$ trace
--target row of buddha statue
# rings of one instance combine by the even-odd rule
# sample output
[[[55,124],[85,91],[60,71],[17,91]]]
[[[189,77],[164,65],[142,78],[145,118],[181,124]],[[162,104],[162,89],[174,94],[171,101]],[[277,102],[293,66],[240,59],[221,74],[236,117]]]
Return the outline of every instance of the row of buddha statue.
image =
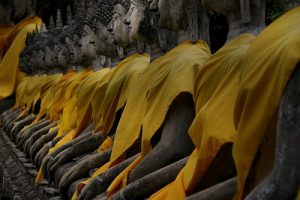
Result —
[[[39,170],[36,180],[36,186],[46,179],[48,184],[58,188],[63,199],[193,199],[292,199],[300,196],[299,129],[297,121],[299,113],[298,92],[300,51],[299,47],[300,19],[300,0],[281,0],[287,13],[265,28],[265,14],[266,0],[186,0],[99,0],[87,7],[82,2],[74,17],[68,6],[67,25],[62,24],[60,9],[57,13],[56,21],[51,17],[48,28],[44,24],[27,35],[26,46],[20,55],[20,70],[26,74],[16,91],[16,105],[1,114],[0,122],[3,129]],[[213,55],[210,50],[208,9],[226,16],[229,26],[226,44]]]

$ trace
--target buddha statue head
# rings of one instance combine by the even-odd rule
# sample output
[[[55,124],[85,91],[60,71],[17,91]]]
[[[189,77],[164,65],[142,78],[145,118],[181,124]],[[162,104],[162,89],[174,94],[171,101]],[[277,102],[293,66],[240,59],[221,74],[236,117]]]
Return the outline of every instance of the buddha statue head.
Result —
[[[86,66],[91,65],[93,60],[96,58],[96,54],[94,42],[94,32],[90,26],[84,24],[83,31],[79,40],[80,51],[80,55],[78,56],[82,57],[82,61],[84,66]]]
[[[179,43],[185,40],[190,40],[194,41],[198,39],[201,39],[209,43],[209,21],[208,17],[204,11],[201,1],[197,0],[180,0],[176,1],[168,0],[150,0],[151,2],[150,8],[154,11],[158,10],[159,14],[159,26],[176,32],[178,39],[178,43]]]
[[[135,40],[140,41],[147,43],[151,43],[157,40],[157,31],[155,15],[151,13],[150,6],[146,0],[131,0],[131,4],[128,12],[125,18],[125,23],[128,24],[129,28],[129,36],[130,38]]]
[[[57,57],[58,67],[67,67],[68,63],[67,62],[67,49],[65,45],[59,41],[58,42],[55,46],[56,49],[57,47],[58,51]]]
[[[167,51],[172,48],[176,45],[176,36],[173,31],[167,31],[169,30],[159,28],[158,25],[159,16],[157,12],[150,11],[153,5],[154,4],[147,0],[131,0],[131,4],[124,21],[129,27],[129,35],[130,39],[137,41],[138,44],[146,44],[144,49],[142,51],[147,51],[147,53],[151,53],[151,59],[153,60],[161,56]],[[142,50],[138,47],[140,51]]]
[[[79,39],[80,39],[79,35],[75,31],[77,27],[70,27],[67,31],[67,33],[65,39],[65,46],[67,50],[68,53],[66,54],[67,56],[67,63],[70,65],[79,65],[81,64],[80,49]]]
[[[95,13],[93,14],[94,18],[93,23],[93,28],[95,33],[92,42],[95,42],[95,46],[97,54],[105,56],[111,58],[117,58],[118,56],[117,48],[115,44],[114,43],[113,35],[107,29],[107,28],[109,24],[112,19],[113,13],[114,3],[110,0],[100,0],[97,4],[94,11]]]
[[[125,18],[128,10],[129,10],[130,6],[130,0],[115,0],[114,5],[113,15],[112,19],[109,24],[107,28],[107,30],[111,32],[113,36],[114,43],[119,46],[123,48],[126,48],[129,44],[130,43],[129,38],[129,30],[128,25],[124,23]]]
[[[93,23],[93,17],[95,13],[95,8],[92,7],[86,10],[86,15],[78,21],[77,20],[78,27],[81,23],[81,28],[77,31],[77,35],[81,36],[80,37],[78,43],[80,47],[80,55],[79,55],[82,59],[82,64],[85,66],[90,66],[96,58],[97,56],[95,48],[94,35],[95,35]]]
[[[39,69],[45,68],[45,64],[44,59],[45,55],[44,51],[39,48],[40,47],[36,47],[34,48],[36,49],[32,50],[32,56],[31,60],[32,58],[33,71],[39,71]]]
[[[214,0],[203,0],[203,5],[206,9],[213,10],[217,12],[226,16],[229,26],[228,40],[232,39],[242,33],[250,33],[255,35],[259,33],[265,26],[265,14],[266,0],[226,0],[222,1]]]
[[[56,46],[55,48],[56,44],[53,39],[54,38],[50,37],[47,42],[45,46],[45,64],[48,69],[57,67],[58,63],[58,49]]]
[[[19,67],[21,71],[29,75],[33,74],[33,69],[32,71],[34,64],[33,66],[32,53],[32,48],[33,50],[32,46],[27,46],[22,52],[20,55],[19,62]]]

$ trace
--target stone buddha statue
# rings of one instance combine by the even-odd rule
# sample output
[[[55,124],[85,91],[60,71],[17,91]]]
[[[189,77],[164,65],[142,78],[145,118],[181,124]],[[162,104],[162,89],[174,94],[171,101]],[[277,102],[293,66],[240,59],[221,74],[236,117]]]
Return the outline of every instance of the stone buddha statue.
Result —
[[[191,97],[187,94],[184,93],[179,95],[171,104],[167,116],[164,121],[162,127],[157,131],[156,136],[158,138],[153,139],[153,150],[138,164],[136,168],[131,171],[127,180],[127,185],[142,177],[163,167],[188,155],[193,148],[193,146],[186,132],[189,125],[194,115],[194,109]],[[160,46],[159,38],[160,36],[157,26],[158,18],[155,12],[151,12],[149,3],[141,0],[139,1],[131,1],[130,7],[124,20],[128,26],[130,39],[149,44],[151,51],[152,61],[159,63],[161,61],[159,57],[165,53]],[[111,183],[107,180],[101,180],[108,177],[111,170],[115,168],[111,168],[106,175],[101,175],[95,179],[85,187],[80,195],[80,199],[90,198],[97,193],[105,192],[106,187]],[[122,9],[121,5],[115,7],[118,11],[117,16],[121,19]],[[173,120],[177,120],[180,121],[180,129]],[[120,37],[115,36],[116,40],[123,41],[125,40]],[[175,152],[171,150],[180,149],[183,151],[178,151]],[[174,144],[178,145],[171,148],[170,144],[174,145]],[[172,131],[173,127],[176,130],[182,130],[180,131]],[[174,43],[178,43],[175,39]],[[159,66],[163,68],[167,66]],[[136,145],[140,145],[137,141]],[[159,160],[156,158],[164,158]],[[118,20],[113,23],[118,23]],[[151,63],[149,67],[151,70]],[[126,112],[126,106],[124,112]],[[104,182],[106,186],[103,186]],[[122,131],[118,133],[121,134]]]
[[[79,41],[80,37],[75,33],[74,32],[75,28],[73,28],[69,31],[71,32],[67,34],[65,40],[65,44],[68,52],[68,56],[67,59],[70,66],[70,67],[74,67],[83,68],[81,67],[80,67],[82,58],[80,56],[80,48]]]
[[[71,59],[73,55],[75,61],[81,59],[82,56],[88,59],[94,59],[96,55],[95,52],[100,53],[105,56],[113,56],[118,59],[118,55],[116,47],[113,43],[113,40],[108,38],[112,35],[105,29],[111,19],[112,15],[113,4],[110,3],[110,1],[101,1],[101,5],[98,1],[96,12],[89,9],[86,17],[85,15],[85,20],[78,21],[72,28],[72,30],[68,31],[71,34],[66,35],[66,41]],[[51,171],[59,168],[59,171],[63,171],[65,162],[70,161],[73,157],[77,157],[81,152],[65,151],[65,154],[61,154],[65,159],[61,162],[54,162],[47,165],[49,177]],[[92,147],[91,140],[85,141],[87,140],[73,140],[71,144],[75,144],[71,147],[77,149],[76,143],[81,142],[87,142],[87,147]],[[57,183],[59,182],[62,174],[58,173],[55,178]],[[91,148],[78,148],[79,149],[87,152]],[[89,133],[89,138],[93,139],[96,135],[90,135]],[[104,42],[93,42],[97,40]],[[103,28],[106,30],[101,30],[98,28]],[[98,47],[98,44],[101,44],[101,47]],[[74,65],[79,63],[73,62]],[[101,10],[106,12],[100,12]],[[89,151],[92,151],[96,149],[93,149]],[[55,167],[51,167],[55,165]],[[73,51],[74,53],[72,56]]]
[[[33,66],[32,61],[32,53],[31,48],[27,47],[29,48],[27,48],[21,53],[20,58],[20,70],[25,73],[29,75],[33,74],[34,72],[32,70]]]
[[[60,50],[56,42],[53,38],[50,37],[46,44],[45,51],[45,64],[48,69],[49,72],[54,70],[55,68],[56,70],[59,65],[58,58],[59,50]]]
[[[101,35],[105,34],[105,31],[100,33],[99,32],[103,23],[107,25],[107,21],[111,18],[107,13],[112,11],[111,10],[108,5],[110,4],[106,5],[107,9],[99,10],[95,9],[100,5],[101,0],[95,7],[91,7],[87,9],[86,14],[83,21],[82,34],[79,42],[81,47],[81,55],[86,65],[91,65],[96,70],[102,66],[106,67],[110,67],[110,63],[106,57],[116,56],[114,54],[110,55],[109,51],[111,44],[106,45],[107,41],[105,40],[98,42]],[[100,15],[105,16],[103,17],[95,17]],[[108,17],[107,19],[103,18]]]
[[[177,33],[178,39],[178,44],[184,41],[188,40],[195,41],[199,39],[206,41],[209,45],[209,30],[208,28],[209,24],[209,20],[207,15],[204,11],[203,5],[202,5],[201,1],[195,0],[190,0],[186,1],[180,0],[175,3],[175,2],[167,0],[162,0],[160,1],[156,0],[151,0],[151,6],[152,10],[159,12],[159,25],[160,27],[169,29]]]
[[[42,49],[38,48],[35,49],[37,50],[33,50],[33,54],[32,59],[34,62],[34,67],[37,74],[45,73],[46,72],[45,69],[45,64],[44,59],[45,55]]]

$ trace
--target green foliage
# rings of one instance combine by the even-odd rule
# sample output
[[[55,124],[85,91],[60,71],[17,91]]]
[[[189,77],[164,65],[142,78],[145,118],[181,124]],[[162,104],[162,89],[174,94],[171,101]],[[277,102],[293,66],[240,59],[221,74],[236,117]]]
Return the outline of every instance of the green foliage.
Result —
[[[282,15],[284,11],[283,12],[283,8],[281,4],[277,1],[272,1],[267,4],[266,15],[266,23],[268,24],[270,23]]]

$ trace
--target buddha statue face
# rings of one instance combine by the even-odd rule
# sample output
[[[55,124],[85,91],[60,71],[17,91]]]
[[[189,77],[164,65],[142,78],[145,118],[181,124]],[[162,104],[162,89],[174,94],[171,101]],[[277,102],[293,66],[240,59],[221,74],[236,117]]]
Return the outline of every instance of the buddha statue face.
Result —
[[[45,66],[45,54],[43,50],[42,52],[41,48],[39,51],[38,49],[37,58],[37,66],[40,68],[44,68]]]
[[[33,50],[32,53],[32,63],[34,68],[37,68],[39,63],[38,62],[38,58],[39,60],[38,55],[38,51],[37,50]]]
[[[149,4],[146,1],[142,0],[132,0],[130,8],[125,18],[125,23],[128,24],[129,28],[129,37],[132,39],[140,41],[147,43],[151,43],[155,38],[156,31],[154,27],[154,23],[153,18],[152,18]]]
[[[71,65],[75,65],[80,64],[81,60],[80,56],[80,47],[78,41],[79,41],[79,37],[78,35],[74,35],[73,38],[67,37],[66,36],[66,41],[65,41],[68,54],[68,58],[67,60]]]
[[[31,74],[32,72],[31,68],[32,70],[33,68],[33,61],[32,56],[33,58],[32,51],[31,54],[25,53],[21,56],[20,57],[20,67],[21,71],[25,72],[27,74]]]
[[[74,64],[74,54],[73,49],[75,48],[75,44],[73,40],[69,37],[66,37],[65,42],[68,54],[67,57],[68,62],[72,64],[73,62]]]
[[[96,56],[95,44],[94,39],[94,34],[95,34],[91,27],[87,25],[84,25],[84,28],[83,33],[79,41],[80,49],[80,55],[78,56],[82,57],[83,63],[85,65],[91,65]]]
[[[45,65],[48,67],[55,67],[57,64],[57,54],[55,55],[54,51],[48,46],[46,46],[45,51]]]
[[[126,8],[122,5],[120,4],[114,5],[113,18],[106,29],[112,33],[113,37],[114,43],[124,48],[129,45],[129,33],[128,24],[127,26],[124,22],[126,14]]]
[[[95,23],[97,28],[96,32],[95,30],[94,38],[93,38],[95,43],[96,53],[100,55],[106,56],[111,58],[115,58],[119,56],[118,55],[117,49],[114,43],[114,40],[112,35],[107,29],[100,21],[96,21]]]
[[[67,48],[61,43],[59,43],[58,46],[59,49],[58,54],[58,64],[59,66],[63,66],[63,67],[67,65]]]

